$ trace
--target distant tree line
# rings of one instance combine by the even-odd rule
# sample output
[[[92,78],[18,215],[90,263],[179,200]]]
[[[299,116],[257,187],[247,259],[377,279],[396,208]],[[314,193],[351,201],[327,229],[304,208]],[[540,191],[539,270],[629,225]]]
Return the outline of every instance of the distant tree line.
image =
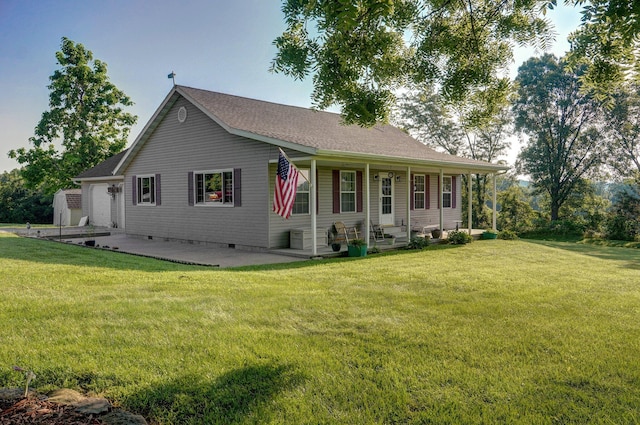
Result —
[[[35,224],[51,224],[53,221],[53,209],[52,205],[53,195],[44,193],[43,190],[28,188],[19,170],[16,169],[11,171],[0,174],[0,223],[5,223],[24,224],[28,222]]]

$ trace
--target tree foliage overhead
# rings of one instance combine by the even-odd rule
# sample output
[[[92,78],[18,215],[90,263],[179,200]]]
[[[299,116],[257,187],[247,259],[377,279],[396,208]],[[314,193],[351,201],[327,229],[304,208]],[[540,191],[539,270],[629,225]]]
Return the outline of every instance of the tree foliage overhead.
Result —
[[[518,158],[518,167],[520,172],[530,175],[536,189],[549,195],[551,220],[557,220],[561,208],[581,182],[602,163],[603,147],[601,143],[601,128],[600,107],[589,94],[582,92],[578,73],[566,71],[564,62],[551,55],[545,55],[540,58],[531,58],[520,67],[516,80],[518,91],[513,108],[516,129],[529,137]]]
[[[300,79],[313,74],[314,90],[312,96],[315,106],[323,109],[335,104],[341,105],[345,122],[371,126],[377,121],[387,122],[394,100],[396,88],[413,84],[420,86],[437,86],[441,96],[450,101],[460,101],[476,90],[507,91],[508,82],[497,73],[511,64],[513,46],[533,43],[544,49],[551,38],[547,21],[539,13],[549,1],[530,0],[284,0],[282,8],[288,29],[273,42],[278,50],[270,69]]]
[[[582,26],[570,36],[571,51],[568,57],[569,64],[574,68],[584,65],[588,65],[587,71],[580,77],[584,87],[592,92],[600,101],[612,101],[611,94],[617,91],[620,85],[631,77],[636,79],[640,78],[640,2],[633,0],[565,0],[565,3],[583,6],[582,15]],[[556,4],[556,0],[551,0],[551,7]]]
[[[50,77],[49,110],[45,111],[36,127],[34,136],[29,139],[31,145],[30,149],[23,148],[10,151],[8,155],[24,165],[22,173],[28,186],[33,188],[40,187],[47,193],[51,194],[61,188],[69,187],[73,177],[120,151],[125,147],[131,126],[136,123],[137,117],[124,111],[123,107],[132,106],[132,102],[125,94],[109,81],[106,63],[94,58],[92,52],[66,38],[62,38],[61,51],[56,52],[56,58],[60,67]]]

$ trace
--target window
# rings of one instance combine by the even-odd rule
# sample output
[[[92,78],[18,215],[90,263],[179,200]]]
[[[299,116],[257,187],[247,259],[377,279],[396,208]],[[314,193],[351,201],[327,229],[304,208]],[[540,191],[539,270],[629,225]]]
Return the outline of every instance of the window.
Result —
[[[293,205],[292,214],[309,214],[310,195],[309,178],[309,169],[299,169],[300,175],[298,182],[297,190],[295,200]]]
[[[443,208],[452,208],[452,189],[453,191],[452,176],[444,176],[442,184],[442,204]]]
[[[197,205],[228,205],[232,206],[234,202],[234,174],[232,170],[224,170],[220,171],[216,171],[198,172],[194,173],[195,185],[195,201]]]
[[[153,205],[156,203],[155,194],[156,196],[155,180],[155,176],[138,176],[137,179],[137,204],[144,204]]]
[[[340,200],[341,212],[356,212],[356,171],[340,171]]]
[[[414,209],[425,209],[425,199],[426,201],[425,192],[426,187],[425,180],[426,182],[425,175],[414,175]]]

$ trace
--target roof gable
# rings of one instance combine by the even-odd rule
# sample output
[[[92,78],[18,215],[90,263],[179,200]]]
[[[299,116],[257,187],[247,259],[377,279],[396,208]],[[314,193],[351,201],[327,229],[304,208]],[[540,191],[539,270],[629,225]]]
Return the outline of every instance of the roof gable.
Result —
[[[117,166],[128,150],[126,149],[119,153],[112,156],[100,163],[95,166],[84,171],[80,174],[73,179],[75,180],[89,179],[93,178],[110,177],[114,175]]]
[[[82,209],[82,194],[80,189],[73,189],[71,190],[65,191],[66,202],[69,209]]]

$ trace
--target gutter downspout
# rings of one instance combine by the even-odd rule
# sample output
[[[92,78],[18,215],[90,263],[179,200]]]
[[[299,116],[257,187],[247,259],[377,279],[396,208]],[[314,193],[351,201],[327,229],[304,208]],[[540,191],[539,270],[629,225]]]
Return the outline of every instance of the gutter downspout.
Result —
[[[493,202],[492,223],[492,227],[493,231],[497,231],[497,173],[493,173]]]
[[[364,235],[364,239],[366,244],[368,244],[370,240],[370,225],[371,221],[370,216],[370,201],[371,197],[370,190],[370,164],[367,162],[365,165],[364,188],[365,197],[364,204],[365,212]]]
[[[439,198],[438,202],[439,208],[439,224],[440,236],[442,239],[444,230],[443,227],[444,218],[443,209],[443,178],[444,176],[443,169],[440,169],[439,182],[439,187],[438,194]]]
[[[472,189],[472,174],[473,173],[469,172],[468,177],[468,228],[469,234],[471,237],[472,229],[472,198],[473,194]]]
[[[407,182],[406,215],[406,226],[407,241],[410,242],[411,240],[411,192],[412,194],[411,187],[413,183],[411,176],[411,167],[407,165]]]
[[[312,245],[312,256],[317,256],[317,221],[316,204],[317,206],[316,192],[315,188],[317,184],[316,179],[316,160],[312,158],[311,162],[310,173],[310,178],[311,182],[310,186],[311,198],[310,206],[311,212],[311,223]]]

